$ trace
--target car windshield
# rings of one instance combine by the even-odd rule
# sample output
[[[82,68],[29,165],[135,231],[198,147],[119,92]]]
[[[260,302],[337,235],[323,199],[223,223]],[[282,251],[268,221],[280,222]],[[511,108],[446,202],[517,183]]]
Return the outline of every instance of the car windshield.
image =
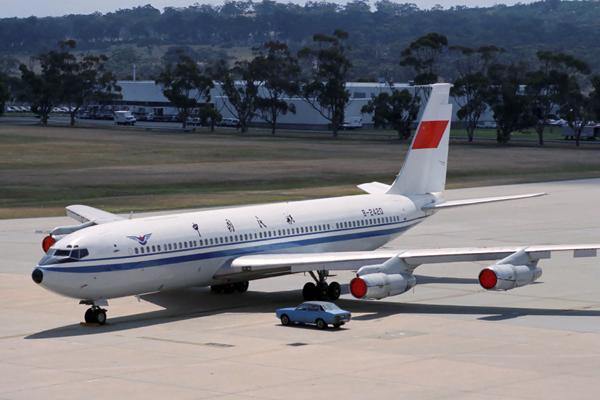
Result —
[[[337,305],[330,303],[326,303],[328,304],[322,304],[323,309],[327,311],[334,310],[340,310],[340,309]]]

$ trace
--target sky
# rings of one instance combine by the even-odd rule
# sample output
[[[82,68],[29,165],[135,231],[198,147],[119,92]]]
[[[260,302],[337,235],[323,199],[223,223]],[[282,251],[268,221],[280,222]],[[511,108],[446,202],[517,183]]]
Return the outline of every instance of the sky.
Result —
[[[166,7],[186,7],[196,3],[218,5],[223,3],[218,0],[209,1],[187,0],[86,0],[0,0],[0,18],[7,18],[16,17],[23,18],[31,16],[43,17],[48,16],[61,16],[71,14],[91,14],[97,11],[103,14],[121,9],[125,9],[150,4],[161,11]],[[453,6],[462,5],[469,7],[490,7],[497,4],[513,5],[517,3],[526,3],[530,1],[506,0],[400,0],[399,3],[414,3],[421,9],[429,9],[438,4],[445,8]],[[344,4],[348,1],[338,0],[328,0],[340,4]],[[303,5],[306,1],[304,0],[295,0],[292,2]],[[286,4],[289,0],[275,0]],[[377,0],[370,0],[370,4],[374,5]]]

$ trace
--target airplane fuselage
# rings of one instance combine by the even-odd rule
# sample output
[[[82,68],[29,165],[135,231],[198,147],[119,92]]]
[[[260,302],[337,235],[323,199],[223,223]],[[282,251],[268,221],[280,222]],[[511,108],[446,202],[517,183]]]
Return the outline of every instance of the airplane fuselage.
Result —
[[[411,197],[382,195],[360,195],[354,196],[220,209],[119,221],[110,224],[94,226],[72,233],[56,243],[36,267],[43,275],[40,285],[53,292],[80,300],[93,301],[194,286],[207,286],[236,282],[214,278],[215,272],[240,256],[261,253],[306,253],[374,250],[394,239],[433,213],[421,211],[422,205],[438,200],[435,195],[423,195]]]

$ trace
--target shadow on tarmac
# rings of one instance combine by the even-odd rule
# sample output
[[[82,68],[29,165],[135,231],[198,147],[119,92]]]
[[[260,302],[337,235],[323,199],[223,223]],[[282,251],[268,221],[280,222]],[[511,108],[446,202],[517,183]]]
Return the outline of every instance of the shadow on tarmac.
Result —
[[[302,300],[301,290],[295,290],[275,292],[252,292],[227,294],[211,292],[209,288],[190,288],[173,291],[156,293],[140,296],[144,300],[160,306],[164,309],[140,314],[109,318],[109,325],[98,327],[83,326],[78,324],[69,325],[40,332],[25,337],[25,339],[44,339],[102,334],[158,325],[183,320],[234,312],[243,314],[262,313],[274,313],[275,309],[298,305]],[[448,305],[375,301],[366,301],[351,299],[339,299],[336,304],[350,312],[363,314],[352,319],[362,321],[376,320],[399,314],[439,315],[464,315],[481,316],[477,319],[484,321],[503,321],[525,316],[565,316],[600,317],[600,310],[580,309],[548,309],[493,306]],[[471,283],[477,279],[419,277],[419,282],[438,283]],[[350,293],[346,283],[342,288],[342,294]]]

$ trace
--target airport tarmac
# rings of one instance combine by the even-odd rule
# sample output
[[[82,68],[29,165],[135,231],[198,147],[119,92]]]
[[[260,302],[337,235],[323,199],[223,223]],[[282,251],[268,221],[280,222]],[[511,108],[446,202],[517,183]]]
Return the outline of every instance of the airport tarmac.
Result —
[[[29,275],[42,255],[43,231],[74,222],[67,217],[0,220],[0,399],[201,399],[304,399],[308,398],[383,399],[598,399],[600,388],[600,258],[574,258],[568,253],[555,253],[551,259],[539,261],[545,274],[534,284],[506,292],[483,292],[477,280],[482,263],[464,263],[422,266],[415,271],[420,283],[408,293],[378,301],[357,301],[347,291],[352,272],[340,272],[337,277],[344,292],[337,304],[353,313],[353,321],[338,330],[321,331],[309,326],[283,327],[275,317],[274,309],[300,304],[302,285],[310,279],[303,274],[251,282],[248,293],[215,294],[203,287],[108,301],[108,327],[80,326],[86,307],[37,287]],[[596,208],[600,193],[600,179],[450,190],[445,193],[449,200],[547,191],[545,197],[444,210],[385,247],[401,249],[416,248],[547,244],[600,243],[600,216]]]

